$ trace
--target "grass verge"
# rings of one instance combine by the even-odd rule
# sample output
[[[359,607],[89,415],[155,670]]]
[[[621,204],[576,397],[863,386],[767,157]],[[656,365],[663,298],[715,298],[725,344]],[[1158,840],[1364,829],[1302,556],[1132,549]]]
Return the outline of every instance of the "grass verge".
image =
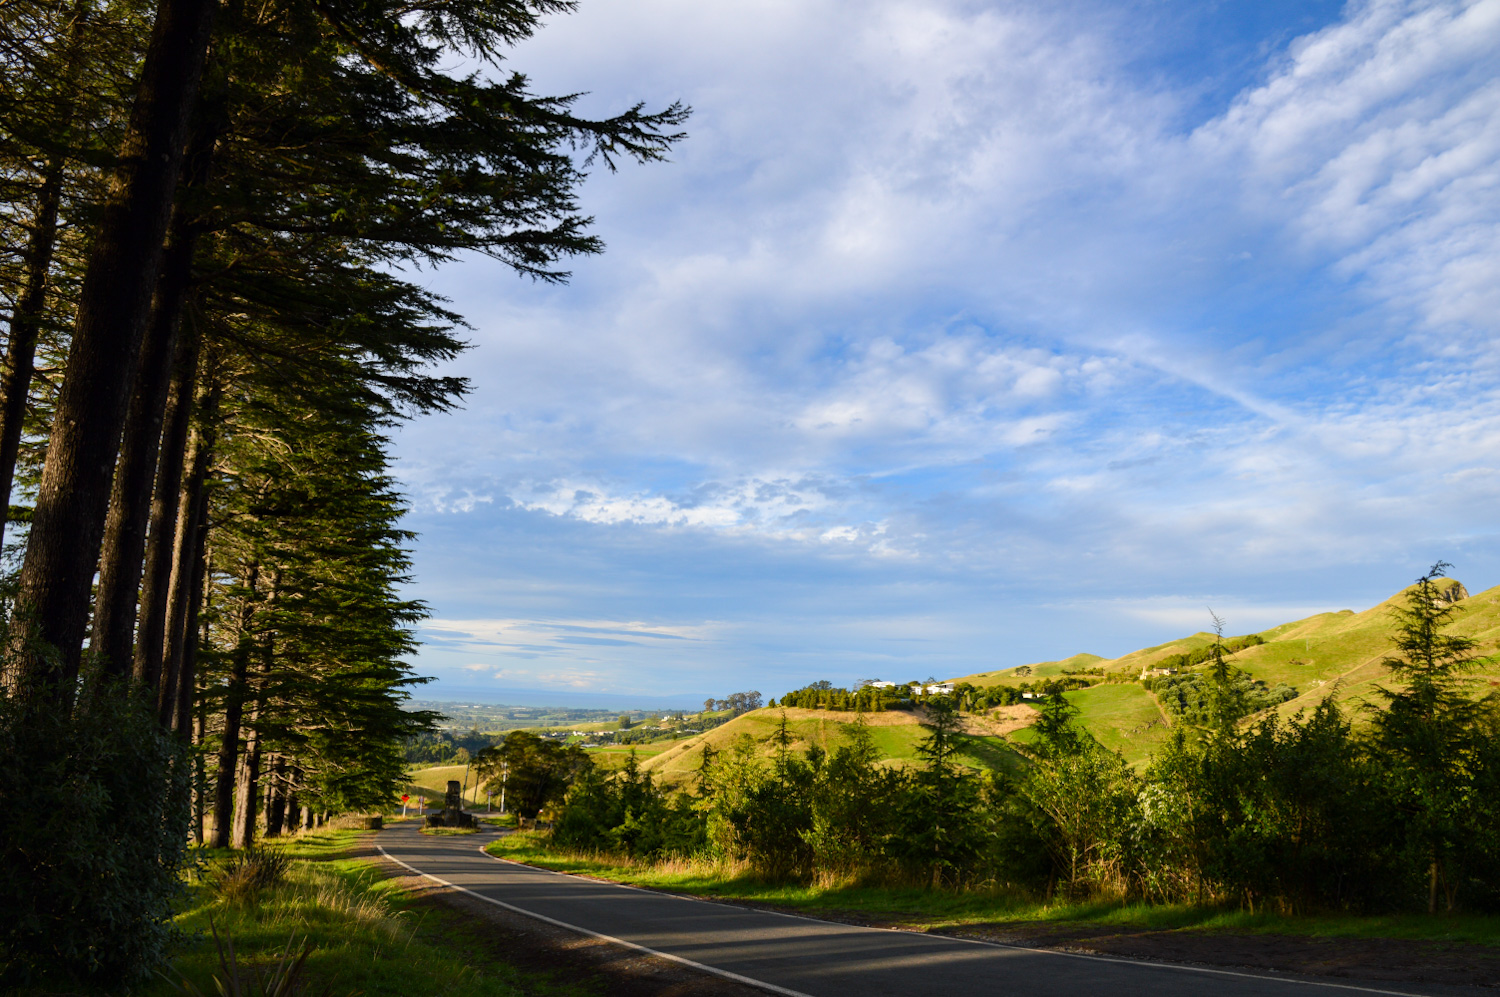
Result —
[[[188,898],[176,924],[187,936],[165,978],[132,991],[142,997],[177,997],[176,984],[185,978],[207,995],[218,992],[213,977],[223,975],[210,930],[210,919],[221,937],[232,937],[242,976],[256,977],[274,964],[292,935],[299,949],[304,939],[313,946],[301,978],[300,992],[340,997],[356,992],[372,997],[418,994],[493,997],[573,995],[574,988],[557,988],[541,978],[502,964],[476,961],[472,951],[447,941],[462,918],[442,910],[412,911],[405,896],[364,861],[350,857],[359,840],[372,832],[333,830],[302,834],[277,845],[291,860],[281,881],[258,890],[235,892],[232,899],[214,885],[217,871],[234,853],[200,850],[198,871],[190,877]]]
[[[519,832],[496,839],[485,848],[492,855],[549,869],[686,894],[764,904],[810,912],[845,912],[885,924],[928,930],[990,924],[1023,924],[1064,927],[1084,924],[1134,931],[1196,931],[1247,934],[1276,934],[1326,938],[1386,938],[1500,945],[1500,917],[1476,915],[1368,915],[1334,914],[1289,916],[1183,905],[1146,905],[1115,902],[1043,903],[1007,889],[981,888],[960,891],[850,885],[828,886],[765,883],[737,866],[700,860],[675,859],[649,864],[611,855],[573,853],[551,847],[545,832]]]

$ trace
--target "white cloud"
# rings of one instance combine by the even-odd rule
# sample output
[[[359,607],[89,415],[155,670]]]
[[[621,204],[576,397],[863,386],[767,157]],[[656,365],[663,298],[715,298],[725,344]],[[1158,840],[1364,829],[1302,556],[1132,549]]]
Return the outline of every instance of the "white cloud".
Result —
[[[1364,584],[1367,565],[1493,532],[1486,513],[1500,498],[1500,396],[1493,339],[1500,299],[1500,2],[1353,2],[1339,22],[1294,43],[1208,122],[1183,122],[1193,96],[1128,69],[1136,55],[1067,5],[986,7],[956,0],[702,3],[598,0],[549,28],[515,58],[545,92],[595,91],[583,109],[599,114],[638,94],[657,104],[681,95],[698,108],[675,162],[596,178],[583,192],[611,247],[563,290],[498,282],[477,264],[439,279],[478,327],[479,348],[462,363],[478,387],[469,413],[426,421],[404,436],[401,474],[426,509],[485,522],[523,510],[569,539],[575,592],[596,592],[590,544],[621,543],[645,574],[679,541],[733,564],[755,540],[782,560],[719,633],[726,641],[783,586],[838,561],[868,566],[843,603],[858,605],[922,570],[962,588],[1045,575],[1022,600],[1055,600],[1058,578],[1167,594],[1128,618],[1164,628],[1185,622],[1180,579],[1241,578],[1251,588],[1297,564]],[[565,643],[550,625],[509,621],[507,654],[609,656],[637,652]],[[557,618],[631,618],[583,596]],[[694,592],[677,592],[663,616],[687,619]],[[1306,608],[1276,596],[1265,613]]]
[[[1367,280],[1372,294],[1415,309],[1435,326],[1467,325],[1493,331],[1500,308],[1500,123],[1500,1],[1416,2],[1373,0],[1352,7],[1354,16],[1297,43],[1287,61],[1266,84],[1241,96],[1226,115],[1200,129],[1193,144],[1217,163],[1244,162],[1243,181],[1253,209],[1283,218],[1309,247],[1334,252],[1343,273]]]
[[[1349,608],[1330,604],[1258,604],[1208,596],[1196,597],[1161,596],[1146,600],[1114,600],[1083,604],[1075,607],[1083,611],[1122,615],[1153,624],[1181,636],[1199,632],[1212,632],[1214,613],[1224,621],[1226,636],[1249,633],[1323,613]]]

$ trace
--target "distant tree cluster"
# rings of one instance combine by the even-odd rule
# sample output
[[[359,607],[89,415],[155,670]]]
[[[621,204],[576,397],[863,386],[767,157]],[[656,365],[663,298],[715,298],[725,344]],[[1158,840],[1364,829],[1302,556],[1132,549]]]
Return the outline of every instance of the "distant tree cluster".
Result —
[[[731,711],[737,714],[761,708],[763,704],[762,694],[758,691],[735,692],[723,699],[705,699],[704,704],[704,712],[716,712]]]
[[[484,749],[498,742],[503,737],[472,730],[465,734],[456,734],[449,731],[431,731],[412,736],[402,741],[402,756],[406,763],[432,766],[465,763]]]
[[[880,712],[912,705],[924,705],[939,698],[948,701],[961,710],[974,711],[1019,704],[1032,698],[1056,695],[1095,684],[1095,675],[1102,675],[1102,670],[1094,670],[1086,674],[1070,675],[1010,685],[979,687],[963,682],[953,685],[952,692],[930,691],[935,682],[916,682],[900,685],[876,685],[867,683],[854,690],[836,687],[824,680],[787,693],[778,700],[772,700],[770,705],[849,712]]]
[[[1468,677],[1479,661],[1477,642],[1447,630],[1457,611],[1435,583],[1445,565],[1437,565],[1413,587],[1393,618],[1396,654],[1385,662],[1394,683],[1378,692],[1385,706],[1358,729],[1332,697],[1289,719],[1260,707],[1226,657],[1226,642],[1212,645],[1195,707],[1180,714],[1168,742],[1139,773],[1077,723],[1075,707],[1059,694],[1043,699],[1021,769],[980,774],[958,764],[965,742],[952,696],[931,697],[916,771],[883,766],[862,720],[831,754],[815,746],[801,750],[785,713],[766,746],[744,736],[721,754],[706,752],[692,793],[666,794],[634,766],[620,776],[586,771],[559,806],[554,840],[567,848],[613,850],[645,858],[693,854],[747,862],[760,877],[777,881],[862,882],[901,885],[1005,884],[1051,897],[1237,905],[1252,910],[1500,910],[1500,699],[1477,688]]]
[[[910,691],[906,686],[878,687],[867,684],[855,690],[835,687],[825,679],[787,693],[778,700],[773,700],[772,705],[810,709],[824,709],[837,711],[880,712],[909,699]]]
[[[1213,679],[1195,673],[1146,678],[1142,683],[1148,690],[1154,692],[1162,706],[1175,718],[1194,724],[1200,724],[1208,721],[1215,707],[1215,698],[1219,693]],[[1299,694],[1296,688],[1281,682],[1269,687],[1264,681],[1252,678],[1249,673],[1237,669],[1232,672],[1230,680],[1233,685],[1233,693],[1250,712],[1257,712],[1296,698]]]
[[[505,810],[534,820],[548,807],[560,799],[570,785],[592,768],[592,761],[580,747],[545,738],[532,731],[521,730],[508,733],[500,744],[482,749],[473,760],[482,785],[491,796],[503,799]]]
[[[1092,677],[1080,675],[1065,675],[1061,677],[1041,679],[1032,682],[1024,682],[1014,685],[997,685],[980,688],[955,688],[955,695],[970,709],[979,710],[1005,706],[1014,706],[1030,700],[1061,695],[1066,692],[1092,687],[1096,683]]]
[[[1244,649],[1265,643],[1263,638],[1256,633],[1232,638],[1186,652],[1166,656],[1155,663],[1154,668],[1176,670],[1192,667],[1211,660],[1216,653],[1232,654]]]

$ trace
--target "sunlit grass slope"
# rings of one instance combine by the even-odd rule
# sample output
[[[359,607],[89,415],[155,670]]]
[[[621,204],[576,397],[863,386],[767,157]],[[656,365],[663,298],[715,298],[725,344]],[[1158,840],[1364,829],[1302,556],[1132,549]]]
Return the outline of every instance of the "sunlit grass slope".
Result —
[[[759,757],[769,758],[773,752],[772,737],[783,711],[778,707],[749,712],[721,726],[696,737],[666,745],[665,749],[642,761],[642,769],[656,775],[664,784],[676,786],[691,782],[702,763],[705,745],[717,752],[730,751],[741,738],[749,737]],[[872,740],[886,764],[904,766],[918,763],[917,746],[927,734],[916,714],[901,710],[864,715]],[[790,748],[798,754],[815,745],[830,753],[850,741],[850,731],[858,719],[855,713],[789,708],[785,710],[793,740]],[[1007,767],[1016,763],[1016,756],[1003,738],[974,733],[962,737],[961,763],[975,769]]]
[[[1285,716],[1310,708],[1330,695],[1355,712],[1375,704],[1375,686],[1389,683],[1389,672],[1382,663],[1392,652],[1393,609],[1406,603],[1406,589],[1362,613],[1349,610],[1321,613],[1258,632],[1265,643],[1233,654],[1232,664],[1271,686],[1282,683],[1298,689],[1298,697],[1276,708]],[[1079,707],[1081,722],[1104,743],[1139,765],[1168,734],[1153,696],[1133,680],[1166,657],[1209,645],[1215,637],[1211,632],[1200,632],[1111,659],[1085,655],[1030,666],[1027,675],[1013,669],[977,673],[955,679],[976,685],[1017,684],[1085,667],[1102,668],[1115,682],[1069,693],[1067,697]],[[1479,640],[1481,654],[1496,656],[1478,671],[1477,694],[1500,689],[1500,590],[1499,586],[1458,599],[1453,631]],[[1462,596],[1458,581],[1439,580],[1440,590]],[[1230,620],[1229,633],[1237,633]],[[1023,732],[1012,736],[1025,740]]]
[[[409,788],[404,791],[412,794],[414,798],[419,797],[440,804],[444,798],[449,780],[465,781],[466,766],[461,764],[411,769],[408,774]],[[467,773],[467,789],[463,797],[469,803],[483,805],[485,798],[484,793],[478,783],[478,774],[469,766]]]
[[[1065,694],[1067,699],[1077,706],[1091,733],[1106,747],[1120,752],[1131,763],[1141,763],[1168,736],[1169,725],[1154,697],[1138,683],[1099,685]]]
[[[1023,673],[1017,668],[1013,668],[977,673],[959,678],[953,681],[965,681],[977,686],[1015,685],[1041,678],[1059,676],[1070,670],[1099,667],[1106,659],[1089,653],[1081,653],[1058,661],[1036,663],[1021,667],[1027,670]]]

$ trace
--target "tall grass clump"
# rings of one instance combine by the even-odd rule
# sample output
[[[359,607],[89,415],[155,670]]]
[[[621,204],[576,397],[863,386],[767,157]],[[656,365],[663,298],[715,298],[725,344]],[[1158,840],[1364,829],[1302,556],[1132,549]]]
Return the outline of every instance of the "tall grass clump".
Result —
[[[198,863],[177,921],[183,940],[169,971],[133,992],[139,997],[232,996],[324,995],[421,993],[438,997],[507,997],[561,993],[543,981],[531,980],[508,965],[490,962],[462,941],[466,919],[441,909],[409,910],[411,899],[350,852],[360,833],[331,829],[285,838],[275,851],[267,850],[249,860],[212,852]],[[228,989],[233,975],[238,991]],[[254,889],[243,886],[260,879]]]

